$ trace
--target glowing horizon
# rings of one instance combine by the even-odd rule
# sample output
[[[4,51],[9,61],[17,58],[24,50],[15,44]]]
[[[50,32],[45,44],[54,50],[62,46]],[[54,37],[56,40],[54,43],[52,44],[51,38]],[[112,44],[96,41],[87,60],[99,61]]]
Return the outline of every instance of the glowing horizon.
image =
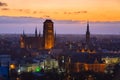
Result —
[[[120,34],[120,0],[13,0],[0,0],[0,33],[22,33],[22,32],[24,28],[27,33],[33,33],[35,28],[37,24],[39,26],[37,27],[41,30],[43,26],[42,25],[44,20],[47,19],[51,19],[54,21],[55,27],[56,30],[58,34],[85,34],[86,28],[86,21],[89,20],[90,24],[90,28],[91,34]]]
[[[8,0],[2,0],[1,3],[1,4],[4,3],[4,5],[1,5],[0,8],[0,16],[13,16],[17,17],[22,16],[30,17],[43,18],[48,18],[58,20],[72,20],[79,21],[83,20],[96,21],[104,22],[108,21],[112,22],[113,21],[120,21],[120,4],[119,6],[120,2],[119,0],[14,0],[16,1]]]

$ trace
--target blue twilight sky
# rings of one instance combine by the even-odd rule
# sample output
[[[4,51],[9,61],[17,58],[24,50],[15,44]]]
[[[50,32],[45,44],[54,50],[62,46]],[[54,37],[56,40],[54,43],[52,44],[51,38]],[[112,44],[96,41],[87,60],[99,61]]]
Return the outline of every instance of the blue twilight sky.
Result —
[[[12,17],[4,16],[0,16],[0,34],[4,33],[8,33],[15,34],[13,33],[21,34],[24,29],[25,33],[34,33],[34,31],[37,26],[38,29],[38,33],[40,30],[41,34],[43,30],[43,23],[45,20],[44,18],[40,18],[26,17]],[[80,21],[64,20],[52,20],[54,23],[54,30],[55,30],[57,34],[85,34],[86,30],[86,25],[87,27],[86,21]],[[90,26],[90,30],[91,34],[115,34],[119,35],[120,33],[120,22],[89,22]]]

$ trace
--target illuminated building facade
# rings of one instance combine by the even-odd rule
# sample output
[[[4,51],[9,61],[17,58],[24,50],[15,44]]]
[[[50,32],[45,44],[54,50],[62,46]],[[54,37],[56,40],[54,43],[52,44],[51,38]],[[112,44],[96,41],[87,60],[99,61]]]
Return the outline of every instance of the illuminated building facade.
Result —
[[[105,70],[106,65],[103,63],[95,63],[91,64],[87,63],[82,63],[78,62],[74,64],[73,69],[74,69],[73,72],[78,72],[85,71],[89,71],[100,72],[104,72]]]
[[[40,36],[40,32],[38,36],[37,31],[37,27],[35,30],[35,36],[26,36],[23,31],[23,35],[21,35],[20,40],[20,48],[24,48],[31,49],[29,48],[41,49],[42,47],[42,37]]]
[[[20,48],[28,48],[43,49],[50,49],[54,47],[54,31],[53,22],[51,20],[47,20],[44,22],[43,31],[43,36],[42,38],[40,32],[38,36],[37,31],[37,27],[35,30],[35,35],[33,36],[27,36],[24,34],[24,30],[23,32],[23,35],[21,35],[20,40]]]
[[[46,20],[44,23],[43,29],[44,27],[43,32],[43,45],[45,49],[50,49],[54,47],[54,35],[53,22],[50,20]]]
[[[66,58],[65,62],[64,62],[65,63],[65,67],[62,67],[63,69],[65,69],[65,71],[67,71],[69,73],[69,72],[75,72],[75,73],[82,72],[82,71],[104,72],[106,68],[106,64],[99,61],[101,61],[96,58],[94,61],[91,62],[87,62],[87,61],[75,61],[75,60],[70,60],[74,58],[71,58],[66,56],[65,58]],[[61,67],[62,65],[59,65]],[[75,61],[75,62],[74,61]],[[64,64],[63,65],[64,65]]]
[[[118,57],[106,57],[101,59],[104,61],[105,61],[105,62],[107,65],[120,63],[120,58]]]

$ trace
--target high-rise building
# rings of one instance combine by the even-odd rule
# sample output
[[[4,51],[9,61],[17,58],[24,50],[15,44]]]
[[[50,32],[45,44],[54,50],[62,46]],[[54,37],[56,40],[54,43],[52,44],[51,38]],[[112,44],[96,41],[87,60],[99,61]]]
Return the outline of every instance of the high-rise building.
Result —
[[[89,22],[87,22],[87,26],[86,35],[86,44],[89,45],[90,41],[90,35],[89,26]]]
[[[50,49],[54,47],[54,29],[53,25],[54,23],[50,20],[47,19],[44,23],[43,30],[43,45],[45,49]]]

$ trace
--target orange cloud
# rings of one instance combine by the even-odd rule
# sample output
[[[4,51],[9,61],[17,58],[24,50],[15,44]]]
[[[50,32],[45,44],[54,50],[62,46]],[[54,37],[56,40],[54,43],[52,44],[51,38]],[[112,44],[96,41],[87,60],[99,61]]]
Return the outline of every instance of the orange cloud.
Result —
[[[11,10],[8,8],[1,8],[1,10]]]

